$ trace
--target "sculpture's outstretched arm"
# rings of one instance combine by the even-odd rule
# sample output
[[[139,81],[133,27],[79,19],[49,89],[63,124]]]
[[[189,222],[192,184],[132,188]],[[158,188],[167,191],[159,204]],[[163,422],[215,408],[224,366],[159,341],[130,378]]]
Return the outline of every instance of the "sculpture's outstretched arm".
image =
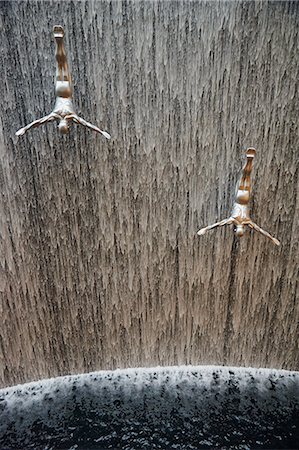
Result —
[[[214,224],[201,229],[197,232],[198,235],[202,235],[206,233],[208,231],[214,228],[219,227],[225,225],[233,224],[234,220],[231,216],[230,218],[226,219],[223,220]]]
[[[72,114],[65,117],[66,120],[72,119],[75,123],[80,124],[93,130],[101,134],[108,139],[112,138],[111,137],[107,132],[101,130],[97,127],[86,121],[77,115],[76,114]]]
[[[278,246],[280,245],[280,243],[276,238],[272,237],[269,233],[258,226],[258,225],[251,221],[250,220],[247,224],[248,226],[257,231],[271,240]]]
[[[38,127],[43,124],[60,118],[57,114],[52,112],[52,113],[48,115],[34,121],[23,128],[19,129],[16,133],[17,136],[20,136],[25,134],[29,129],[33,128]]]

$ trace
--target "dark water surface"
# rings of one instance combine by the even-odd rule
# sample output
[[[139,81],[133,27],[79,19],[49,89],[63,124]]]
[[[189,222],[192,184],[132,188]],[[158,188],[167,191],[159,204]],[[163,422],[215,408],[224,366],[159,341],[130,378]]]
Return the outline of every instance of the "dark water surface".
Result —
[[[213,366],[186,366],[167,368],[135,369],[97,372],[83,375],[62,377],[12,387],[0,390],[0,450],[17,449],[125,449],[204,449],[208,448],[241,449],[299,449],[299,373],[264,369],[233,368]]]

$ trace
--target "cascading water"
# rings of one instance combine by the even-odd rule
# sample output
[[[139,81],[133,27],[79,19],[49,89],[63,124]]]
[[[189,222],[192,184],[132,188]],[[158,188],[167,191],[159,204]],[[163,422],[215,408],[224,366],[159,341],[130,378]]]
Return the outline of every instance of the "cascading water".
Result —
[[[4,387],[39,379],[114,368],[191,364],[221,364],[298,370],[298,152],[298,38],[299,2],[113,1],[0,2],[1,49],[0,160],[0,386]],[[134,369],[63,377],[1,389],[0,394],[0,450],[124,449],[131,450],[224,448],[241,449],[298,448],[298,372],[190,366],[154,369]],[[17,141],[14,134],[19,127],[50,111],[54,100],[55,50],[51,28],[56,24],[64,25],[73,82],[76,112],[111,131],[112,139],[109,143],[75,125],[67,136],[60,136],[51,124]],[[236,240],[231,231],[222,229],[198,239],[195,232],[201,227],[225,217],[231,206],[244,148],[251,145],[257,148],[252,208],[253,218],[282,241],[278,249],[255,234]]]

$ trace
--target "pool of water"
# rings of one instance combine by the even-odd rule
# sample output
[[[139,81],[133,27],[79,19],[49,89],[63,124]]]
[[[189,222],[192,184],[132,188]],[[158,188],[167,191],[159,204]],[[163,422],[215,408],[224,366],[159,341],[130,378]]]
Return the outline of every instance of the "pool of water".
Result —
[[[88,374],[55,378],[11,387],[0,390],[0,450],[17,449],[55,450],[62,449],[177,449],[181,450],[225,448],[232,449],[299,449],[299,373],[279,370],[206,366],[182,366],[176,367],[145,368],[96,372]]]

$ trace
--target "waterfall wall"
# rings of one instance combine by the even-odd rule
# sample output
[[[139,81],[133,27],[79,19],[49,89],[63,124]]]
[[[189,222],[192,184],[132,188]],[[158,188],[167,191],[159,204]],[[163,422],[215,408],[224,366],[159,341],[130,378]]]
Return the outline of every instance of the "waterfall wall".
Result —
[[[113,368],[182,364],[218,364],[298,369],[298,296],[296,292],[298,269],[298,130],[298,44],[299,2],[80,1],[4,2],[0,3],[2,85],[0,115],[0,318],[0,384],[6,386],[46,377]],[[51,31],[54,24],[64,25],[66,48],[74,85],[74,101],[78,114],[111,133],[111,141],[75,124],[67,136],[60,136],[53,122],[31,131],[19,139],[14,134],[20,127],[50,112],[54,105],[55,45]],[[204,236],[196,236],[197,229],[228,216],[244,159],[244,148],[254,146],[257,150],[253,172],[252,218],[282,242],[278,248],[264,237],[252,232],[238,240],[229,227],[217,229]]]

